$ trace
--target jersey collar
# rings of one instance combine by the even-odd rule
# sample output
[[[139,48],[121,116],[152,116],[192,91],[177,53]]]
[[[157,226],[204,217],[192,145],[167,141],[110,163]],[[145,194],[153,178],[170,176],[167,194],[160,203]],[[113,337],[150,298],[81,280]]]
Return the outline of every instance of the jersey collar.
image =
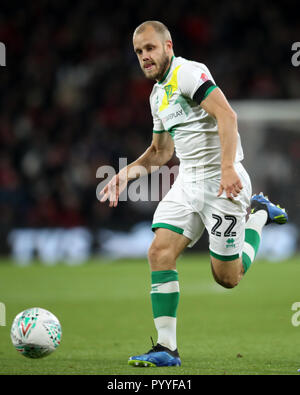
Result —
[[[166,78],[168,75],[170,71],[173,61],[175,58],[174,54],[171,59],[170,65],[160,81],[158,81],[158,84],[162,84],[166,79]]]

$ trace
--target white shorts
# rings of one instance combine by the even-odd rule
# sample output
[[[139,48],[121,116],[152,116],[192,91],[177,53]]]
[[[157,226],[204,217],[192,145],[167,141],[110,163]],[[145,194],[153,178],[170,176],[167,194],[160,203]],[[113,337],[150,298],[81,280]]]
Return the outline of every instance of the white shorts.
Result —
[[[209,247],[211,255],[221,260],[228,261],[236,259],[241,255],[244,242],[245,226],[247,210],[249,206],[252,192],[251,183],[249,176],[241,163],[236,163],[235,168],[242,182],[243,188],[237,197],[232,200],[227,198],[224,191],[220,197],[217,197],[220,184],[220,177],[201,180],[196,182],[183,173],[179,173],[178,177],[169,191],[158,205],[153,218],[152,229],[162,228],[166,228],[183,235],[192,240],[187,247],[191,247],[200,239],[206,227],[209,235]]]

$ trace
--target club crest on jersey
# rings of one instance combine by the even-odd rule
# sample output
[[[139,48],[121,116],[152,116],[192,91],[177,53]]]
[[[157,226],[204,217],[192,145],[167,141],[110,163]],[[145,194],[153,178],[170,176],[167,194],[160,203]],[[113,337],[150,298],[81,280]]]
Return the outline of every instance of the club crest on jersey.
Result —
[[[168,102],[171,97],[173,93],[173,86],[171,85],[167,85],[164,87],[167,97]]]

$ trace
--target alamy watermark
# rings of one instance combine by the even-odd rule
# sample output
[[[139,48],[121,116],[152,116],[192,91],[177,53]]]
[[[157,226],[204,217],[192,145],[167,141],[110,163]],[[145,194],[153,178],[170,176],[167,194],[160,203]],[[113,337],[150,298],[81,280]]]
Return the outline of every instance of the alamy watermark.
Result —
[[[4,43],[0,42],[0,66],[6,66],[6,48]]]
[[[161,200],[171,188],[172,180],[175,180],[180,173],[180,169],[177,164],[171,167],[165,166],[152,166],[148,178],[148,172],[146,168],[142,166],[135,166],[130,169],[130,176],[135,179],[127,184],[124,190],[119,197],[118,201],[130,201],[134,202],[141,201],[146,201],[157,202]],[[204,167],[198,166],[193,166],[184,170],[185,174],[180,188],[176,189],[177,197],[181,193],[183,199],[191,199],[190,203],[197,202],[198,209],[200,209],[199,204],[204,201],[203,197]],[[103,197],[99,194],[103,189],[113,178],[117,174],[115,170],[112,166],[105,165],[98,168],[96,174],[96,178],[103,179],[98,185],[96,191],[96,196],[99,201]],[[119,171],[127,166],[127,158],[119,158]],[[113,189],[110,193],[117,193]]]
[[[295,67],[296,67],[300,66],[300,42],[294,42],[292,45],[291,50],[294,52],[291,58],[292,65]]]
[[[294,302],[291,308],[292,311],[294,311],[296,312],[292,315],[291,322],[294,327],[300,326],[300,302]]]
[[[4,303],[0,302],[0,326],[6,326],[6,308]]]

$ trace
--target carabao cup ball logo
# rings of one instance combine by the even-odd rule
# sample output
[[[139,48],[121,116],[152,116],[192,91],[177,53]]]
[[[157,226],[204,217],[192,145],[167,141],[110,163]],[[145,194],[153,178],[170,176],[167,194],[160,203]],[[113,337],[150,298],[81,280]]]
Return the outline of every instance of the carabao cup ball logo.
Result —
[[[57,317],[47,310],[40,308],[31,308],[19,313],[14,319],[11,330],[11,339],[13,344],[17,351],[21,353],[24,356],[30,358],[41,358],[53,353],[59,345],[61,341],[62,333],[60,322],[58,321]]]
[[[38,309],[28,309],[23,312],[19,318],[18,321],[17,325],[19,330],[20,336],[24,339],[28,338],[29,335],[31,331],[36,325],[37,318],[39,315]]]

